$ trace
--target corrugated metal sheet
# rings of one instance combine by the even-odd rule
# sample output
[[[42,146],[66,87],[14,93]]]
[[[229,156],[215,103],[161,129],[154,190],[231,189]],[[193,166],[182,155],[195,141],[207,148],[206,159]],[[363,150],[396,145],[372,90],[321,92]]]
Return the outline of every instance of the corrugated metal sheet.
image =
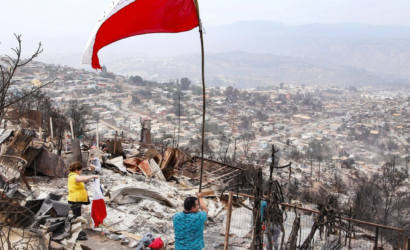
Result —
[[[33,138],[33,136],[32,132],[24,129],[19,129],[15,135],[12,142],[10,144],[7,148],[5,154],[5,155],[16,156],[21,157],[21,156],[25,150],[29,145]]]
[[[1,144],[8,138],[12,135],[13,131],[14,130],[8,129],[7,130],[1,129],[0,132],[0,144]]]
[[[156,150],[154,148],[150,148],[147,152],[143,158],[144,160],[147,159],[153,158],[156,162],[159,166],[160,165],[162,161],[162,157],[160,153]]]
[[[42,113],[39,111],[31,110],[30,109],[27,113],[26,119],[27,118],[31,120],[35,121],[36,125],[36,127],[41,127],[42,123]]]
[[[142,199],[146,199],[156,201],[162,204],[168,205],[168,206],[172,207],[176,207],[176,205],[171,201],[167,198],[163,196],[159,193],[155,191],[147,189],[135,187],[125,187],[116,190],[111,193],[111,201],[121,204],[133,203],[137,201],[135,200]]]
[[[160,180],[165,181],[166,181],[166,180],[161,170],[158,165],[155,161],[154,159],[149,159],[148,162],[153,174],[153,176],[156,176],[154,177]]]
[[[124,157],[120,156],[110,160],[106,160],[103,165],[105,167],[123,175],[127,173],[127,170],[125,166],[124,167],[123,158]]]
[[[19,119],[25,119],[31,121],[32,125],[36,127],[41,127],[42,123],[42,114],[40,111],[30,110],[26,111],[28,112],[24,112],[20,113],[17,109],[13,109],[15,110],[12,110],[7,113],[10,120],[14,120],[16,121]]]
[[[136,173],[142,174],[140,173],[142,173],[139,167],[137,166],[143,161],[139,158],[127,158],[129,159],[125,159],[123,162],[129,172]]]
[[[143,161],[138,165],[138,166],[144,174],[145,176],[150,178],[151,176],[152,178],[153,174],[150,165],[149,167],[148,159],[147,159]]]
[[[68,166],[73,160],[73,156],[71,156],[64,158],[61,157],[56,154],[52,153],[47,150],[43,148],[38,149],[36,148],[29,147],[26,153],[27,155],[26,159],[31,161],[30,167],[37,170],[37,171],[49,176],[62,177],[67,177],[69,173]]]

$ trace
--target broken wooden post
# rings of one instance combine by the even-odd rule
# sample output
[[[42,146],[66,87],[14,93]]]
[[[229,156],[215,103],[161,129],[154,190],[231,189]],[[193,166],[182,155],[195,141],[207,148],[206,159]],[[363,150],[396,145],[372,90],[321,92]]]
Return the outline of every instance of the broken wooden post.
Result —
[[[113,154],[117,153],[116,152],[116,150],[117,136],[118,132],[116,131],[115,135],[114,146]]]
[[[397,249],[402,249],[400,248],[404,245],[401,244],[403,237],[403,233],[401,230],[399,240],[397,241],[398,247]]]
[[[65,149],[67,153],[68,150],[68,142],[67,137],[68,139],[67,134],[67,133],[65,130],[64,138],[65,136],[64,140],[65,144]]]
[[[410,242],[410,238],[409,237],[405,237],[404,240],[403,246],[403,250],[410,250],[410,243],[409,245]]]
[[[225,235],[224,250],[228,250],[229,240],[230,226],[232,211],[233,197],[233,193],[231,192],[229,192],[228,207],[228,211],[226,224]]]
[[[52,119],[50,116],[50,122],[51,136],[50,140],[52,141],[53,139],[53,128]]]
[[[76,138],[74,139],[72,139],[71,142],[72,149],[71,149],[73,153],[73,161],[75,162],[77,161],[81,163],[82,161],[82,156],[80,144],[80,139]]]
[[[378,241],[379,231],[379,227],[376,227],[375,243],[375,245],[374,249],[377,249],[378,247]]]
[[[72,139],[76,138],[74,136],[73,127],[72,120],[70,120],[71,134]]]

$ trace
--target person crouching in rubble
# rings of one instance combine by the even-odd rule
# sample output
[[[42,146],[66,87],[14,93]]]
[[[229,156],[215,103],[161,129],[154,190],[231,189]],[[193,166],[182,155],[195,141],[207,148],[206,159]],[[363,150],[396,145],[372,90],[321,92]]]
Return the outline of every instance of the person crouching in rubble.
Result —
[[[83,166],[80,162],[77,162],[70,164],[69,169],[70,172],[68,176],[68,189],[69,193],[68,198],[68,203],[72,205],[73,209],[73,214],[75,218],[81,216],[81,205],[86,205],[90,204],[90,203],[84,182],[88,181],[92,179],[97,179],[99,175],[80,176],[83,170]]]
[[[194,197],[187,197],[184,202],[184,211],[176,213],[173,218],[173,222],[175,234],[175,250],[196,250],[205,248],[203,237],[204,225],[207,219],[208,210],[203,198],[202,192],[196,194],[198,198]]]
[[[101,173],[101,164],[100,160],[96,157],[95,156],[94,154],[91,154],[90,165],[88,170],[95,172],[98,174]]]

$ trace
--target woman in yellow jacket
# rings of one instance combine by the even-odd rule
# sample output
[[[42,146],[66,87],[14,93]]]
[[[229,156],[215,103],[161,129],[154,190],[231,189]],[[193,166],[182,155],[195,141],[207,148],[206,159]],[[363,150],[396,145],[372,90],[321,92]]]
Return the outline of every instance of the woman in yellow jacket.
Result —
[[[81,216],[81,205],[86,204],[90,204],[87,192],[85,188],[84,182],[89,180],[98,178],[98,175],[81,176],[83,169],[83,165],[79,162],[74,162],[69,167],[70,172],[68,176],[68,189],[69,193],[68,198],[68,203],[72,205],[73,209],[73,213],[74,217]]]

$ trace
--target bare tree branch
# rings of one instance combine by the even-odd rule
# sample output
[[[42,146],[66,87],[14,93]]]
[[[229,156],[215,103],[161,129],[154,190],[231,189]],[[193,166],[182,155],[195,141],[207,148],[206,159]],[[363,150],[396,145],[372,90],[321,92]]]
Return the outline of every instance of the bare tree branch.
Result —
[[[9,91],[12,86],[18,82],[17,80],[12,80],[18,68],[20,68],[32,62],[34,58],[39,57],[37,56],[43,52],[41,41],[36,51],[27,59],[22,61],[21,59],[22,45],[21,35],[14,34],[19,46],[10,49],[15,53],[16,58],[14,59],[8,55],[4,56],[7,58],[3,61],[10,67],[7,71],[0,66],[1,75],[0,98],[0,123],[2,122],[6,114],[7,108],[34,94],[44,87],[54,82],[56,78],[51,81],[34,88],[27,92],[23,95],[17,98]]]

